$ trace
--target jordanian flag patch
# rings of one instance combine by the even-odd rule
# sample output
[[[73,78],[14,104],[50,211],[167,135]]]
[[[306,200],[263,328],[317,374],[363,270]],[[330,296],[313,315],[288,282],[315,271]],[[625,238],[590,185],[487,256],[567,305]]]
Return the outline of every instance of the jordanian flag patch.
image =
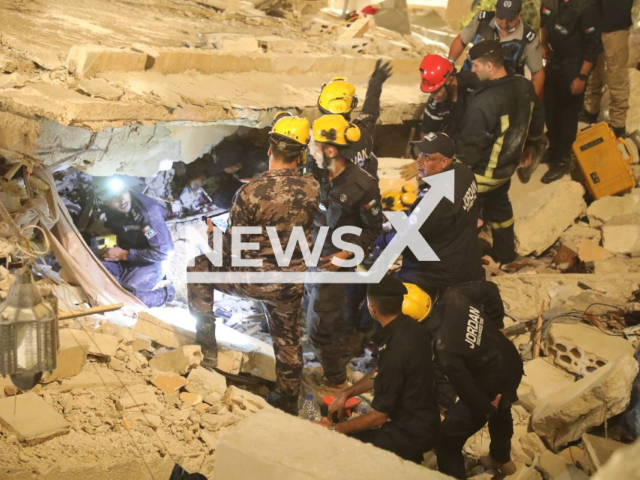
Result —
[[[551,14],[551,10],[547,9],[546,7],[542,7],[541,12],[542,14],[547,15],[547,16]]]
[[[590,34],[594,32],[595,32],[595,27],[592,27],[584,29],[584,33],[586,34]]]

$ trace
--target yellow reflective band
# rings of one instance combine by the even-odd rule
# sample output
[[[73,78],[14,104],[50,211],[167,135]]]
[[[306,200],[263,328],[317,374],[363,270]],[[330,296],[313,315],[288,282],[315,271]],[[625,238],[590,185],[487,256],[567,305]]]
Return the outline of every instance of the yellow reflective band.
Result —
[[[509,127],[509,119],[508,115],[504,115],[500,118],[501,124],[501,136],[495,141],[490,158],[490,160],[485,171],[484,177],[492,178],[493,174],[498,162],[498,158],[503,146],[504,136],[506,132]]]
[[[513,225],[515,221],[513,217],[508,220],[503,222],[488,222],[489,227],[494,230],[507,228]]]
[[[475,178],[478,185],[478,193],[485,193],[493,190],[503,185],[508,181],[509,181],[510,177],[497,179],[489,178],[475,173]]]

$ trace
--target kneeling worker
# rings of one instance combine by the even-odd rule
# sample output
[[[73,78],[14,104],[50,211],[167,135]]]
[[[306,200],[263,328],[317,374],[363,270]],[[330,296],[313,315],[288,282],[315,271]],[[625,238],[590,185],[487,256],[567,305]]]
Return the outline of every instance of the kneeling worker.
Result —
[[[93,192],[105,204],[106,221],[105,226],[117,236],[117,245],[99,250],[97,254],[108,271],[123,287],[139,299],[148,307],[159,307],[175,298],[175,288],[171,285],[158,289],[154,288],[164,277],[162,262],[167,259],[169,254],[174,248],[170,233],[165,222],[165,208],[149,197],[129,189],[127,185],[127,177],[115,175],[110,177],[93,177]]]
[[[510,458],[513,423],[510,406],[517,401],[517,390],[523,374],[523,363],[516,348],[501,331],[503,327],[504,309],[497,285],[483,280],[449,288],[440,293],[431,314],[426,321],[426,326],[433,337],[436,361],[444,370],[459,399],[447,412],[441,427],[436,450],[439,471],[460,479],[466,478],[462,449],[466,441],[488,422],[491,439],[490,456],[493,468],[499,475],[512,475],[516,469]]]
[[[430,335],[424,325],[403,314],[403,303],[407,288],[393,276],[386,276],[379,284],[369,285],[367,291],[368,308],[371,314],[382,326],[375,339],[379,346],[378,367],[352,386],[339,393],[329,407],[329,416],[320,420],[320,424],[337,432],[347,434],[362,441],[390,451],[407,460],[421,463],[425,453],[434,447],[439,425],[439,411],[436,399]],[[374,389],[374,395],[371,412],[345,422],[333,424],[331,420],[334,413],[342,414],[347,400]]]

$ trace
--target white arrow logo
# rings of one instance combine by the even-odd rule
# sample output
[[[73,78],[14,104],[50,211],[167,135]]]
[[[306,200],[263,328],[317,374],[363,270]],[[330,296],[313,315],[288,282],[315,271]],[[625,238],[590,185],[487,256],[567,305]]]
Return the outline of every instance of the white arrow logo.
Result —
[[[421,234],[419,230],[443,198],[454,203],[454,171],[452,170],[422,179],[431,187],[409,216],[402,212],[383,212],[395,229],[397,233],[375,262],[368,272],[334,272],[314,271],[292,272],[270,271],[254,272],[250,271],[240,272],[187,272],[187,283],[254,283],[258,284],[271,283],[379,283],[406,247],[410,248],[419,261],[438,261],[440,260]]]

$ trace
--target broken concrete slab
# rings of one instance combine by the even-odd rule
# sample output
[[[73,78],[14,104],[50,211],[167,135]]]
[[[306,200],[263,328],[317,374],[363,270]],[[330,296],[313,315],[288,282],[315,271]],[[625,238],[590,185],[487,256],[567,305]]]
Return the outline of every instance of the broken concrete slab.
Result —
[[[265,399],[252,393],[234,386],[230,386],[227,390],[224,395],[226,402],[234,407],[233,412],[243,417],[257,412],[264,409],[268,410],[273,408]]]
[[[534,459],[537,455],[541,456],[548,451],[541,438],[534,432],[529,432],[524,435],[520,437],[520,444],[525,454]]]
[[[605,465],[592,476],[592,480],[632,479],[637,478],[640,470],[640,438],[632,444],[616,451]]]
[[[272,346],[255,338],[244,334],[224,324],[216,325],[216,335],[219,347],[243,352],[244,356],[242,364],[242,372],[251,374],[257,377],[270,381],[276,381],[275,368],[275,357]]]
[[[137,338],[130,342],[130,344],[132,348],[135,352],[142,351],[144,350],[150,352],[154,352],[155,348],[151,346],[151,341],[146,339],[143,339]]]
[[[630,400],[631,385],[638,373],[638,364],[632,356],[625,356],[606,365],[587,375],[582,379],[552,394],[537,406],[532,415],[532,426],[534,431],[548,442],[551,447],[556,450],[569,442],[579,439],[587,429],[601,424],[607,419],[624,411]]]
[[[139,43],[133,43],[130,47],[133,51],[145,54],[155,59],[159,57],[160,53],[154,48],[148,45],[146,45]]]
[[[592,467],[591,462],[586,453],[583,449],[578,446],[571,446],[559,452],[559,455],[569,462],[572,463],[582,471],[590,477],[594,471]]]
[[[612,258],[594,262],[594,272],[598,274],[609,274],[632,273],[640,273],[640,258]]]
[[[563,245],[565,245],[575,251],[577,251],[579,245],[584,239],[594,244],[599,245],[601,240],[602,235],[600,230],[596,228],[593,228],[584,223],[579,223],[571,226],[560,236],[560,240]]]
[[[225,51],[227,53],[252,53],[260,51],[258,40],[255,37],[241,34],[216,33],[214,34],[207,34],[206,39],[214,48]]]
[[[366,17],[362,17],[346,25],[338,36],[338,40],[343,40],[357,38],[362,38],[368,30],[371,24],[371,19]]]
[[[121,398],[116,403],[116,409],[119,411],[124,411],[134,408],[144,410],[158,411],[161,409],[161,405],[155,393],[155,389],[151,386],[145,385],[146,386],[141,386],[129,388]]]
[[[245,420],[219,438],[215,454],[215,480],[262,480],[266,478],[277,478],[281,480],[317,480],[329,478],[393,478],[429,480],[445,479],[450,477],[399,458],[391,453],[317,426],[311,423],[275,410],[259,413]],[[283,451],[296,453],[292,455],[281,455]],[[324,455],[317,455],[320,450]]]
[[[243,358],[243,353],[239,351],[222,349],[219,349],[217,359],[218,363],[216,369],[235,375],[239,374],[242,368]]]
[[[524,404],[529,411],[533,411],[540,402],[554,393],[569,385],[574,383],[574,377],[554,366],[543,358],[538,358],[524,363],[524,375],[518,388],[518,395],[520,402]]]
[[[41,443],[55,437],[69,433],[71,425],[39,396],[34,393],[30,392],[22,395],[0,399],[0,425],[7,431],[16,435],[19,440],[31,445]]]
[[[111,71],[144,71],[146,67],[148,57],[147,54],[129,50],[93,45],[75,45],[69,50],[69,54],[67,59],[69,71],[74,74],[76,78],[81,79],[87,77],[92,77],[102,72]]]
[[[608,224],[618,217],[624,216],[629,217],[637,216],[640,221],[640,188],[636,188],[631,193],[621,196],[607,196],[593,202],[587,209],[587,214],[590,226],[599,227],[605,224]]]
[[[0,78],[0,89],[8,89],[19,88],[25,85],[28,79],[18,72],[15,72],[8,75],[2,75]]]
[[[157,375],[151,379],[151,383],[159,389],[166,395],[174,394],[182,388],[188,383],[186,379],[182,376],[173,374],[174,375]]]
[[[203,359],[200,345],[187,345],[168,352],[162,353],[155,356],[149,361],[149,365],[154,369],[159,371],[172,372],[182,375],[186,374],[195,367],[199,366]]]
[[[598,245],[588,241],[589,240],[582,240],[578,247],[578,252],[580,259],[584,262],[590,262],[606,260],[612,257],[614,255]]]
[[[521,255],[540,254],[556,242],[563,232],[573,225],[576,219],[586,213],[586,204],[583,197],[584,189],[578,182],[554,182],[527,194],[516,197],[512,200],[515,220],[515,232],[517,240],[517,252]]]
[[[137,322],[134,327],[134,331],[143,335],[149,338],[160,345],[171,348],[177,348],[186,345],[192,345],[195,341],[195,333],[178,327],[173,325],[168,324],[146,312],[142,311],[138,316]]]
[[[70,339],[69,341],[73,341],[77,344],[84,344],[88,345],[88,354],[105,358],[109,358],[114,357],[118,349],[118,339],[114,336],[100,333],[74,329],[70,328],[68,332]]]
[[[72,377],[78,375],[82,370],[85,364],[90,347],[87,338],[79,338],[69,329],[60,329],[59,334],[60,344],[57,356],[57,365],[54,371],[44,373],[41,382],[48,383],[61,379]]]
[[[616,451],[625,447],[625,444],[610,439],[588,434],[584,434],[582,438],[585,449],[594,468],[594,470],[599,470],[611,457]]]
[[[603,245],[605,249],[611,252],[622,253],[631,253],[640,252],[640,225],[623,225],[609,226],[607,225],[602,228],[603,232]]]
[[[567,461],[561,456],[548,451],[545,451],[540,457],[538,465],[538,468],[545,474],[546,478],[568,480],[588,480],[588,476],[580,470],[572,463]]]
[[[216,372],[208,370],[202,367],[197,367],[190,372],[187,378],[188,382],[185,388],[188,392],[195,393],[202,395],[204,401],[210,405],[214,405],[222,399],[227,389],[226,380],[224,376]]]
[[[201,395],[196,393],[186,392],[182,392],[179,397],[183,404],[187,406],[194,406],[202,403],[203,399]]]
[[[604,334],[597,328],[582,324],[570,324],[554,323],[549,330],[543,346],[545,351],[553,360],[556,365],[572,373],[580,375],[585,375],[623,356],[632,356],[635,350],[632,343],[622,337],[612,336]]]
[[[123,96],[124,92],[123,90],[113,86],[108,82],[101,78],[96,78],[92,79],[85,79],[78,83],[78,89],[90,96],[102,98],[106,100],[118,100]]]

